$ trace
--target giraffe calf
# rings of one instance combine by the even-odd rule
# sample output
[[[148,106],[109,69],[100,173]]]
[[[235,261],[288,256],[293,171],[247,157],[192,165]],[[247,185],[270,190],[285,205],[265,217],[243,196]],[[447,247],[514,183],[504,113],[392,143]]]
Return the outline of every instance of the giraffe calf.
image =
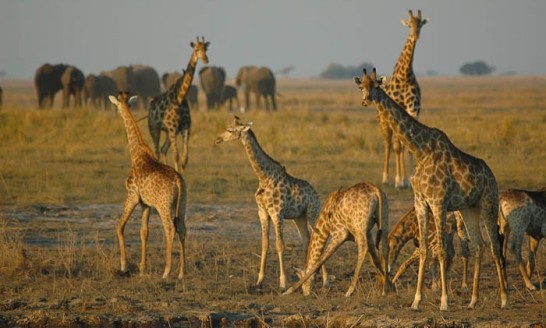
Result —
[[[499,203],[499,219],[500,233],[504,235],[503,248],[503,253],[506,258],[507,247],[509,248],[515,257],[521,274],[525,283],[526,288],[530,290],[536,290],[537,288],[530,280],[535,268],[535,258],[540,240],[546,236],[546,187],[538,191],[533,191],[510,189],[505,192],[500,196]],[[525,267],[521,254],[521,249],[525,233],[529,236],[529,258]]]
[[[354,240],[358,247],[358,256],[353,278],[350,286],[345,295],[347,298],[354,292],[366,254],[370,253],[374,265],[379,272],[383,288],[382,293],[384,294],[394,288],[388,276],[386,261],[388,254],[388,242],[384,235],[388,232],[388,204],[386,195],[377,187],[369,183],[363,182],[346,189],[341,189],[330,194],[324,205],[313,230],[308,248],[305,269],[299,272],[300,280],[287,290],[284,294],[289,294],[302,287],[304,295],[310,295],[312,277],[316,272],[339,247],[347,240]],[[377,225],[377,235],[374,242],[372,231]],[[330,242],[326,245],[329,238]]]
[[[389,247],[388,270],[392,271],[397,258],[405,244],[411,240],[414,241],[416,248],[409,258],[404,261],[394,276],[391,282],[395,283],[411,264],[419,260],[419,230],[417,217],[413,206],[398,222],[391,231],[388,237]],[[467,269],[468,259],[470,252],[468,244],[468,237],[466,233],[460,212],[456,211],[450,212],[446,215],[446,255],[447,267],[449,268],[452,262],[455,252],[453,244],[453,238],[456,231],[460,239],[461,249],[461,260],[463,269],[461,288],[467,289]],[[438,249],[435,229],[428,229],[428,233],[429,247],[432,251],[433,257],[438,260]],[[437,260],[432,265],[432,272],[434,280],[433,288],[437,287]],[[430,212],[429,217],[429,226],[434,226],[433,216]]]

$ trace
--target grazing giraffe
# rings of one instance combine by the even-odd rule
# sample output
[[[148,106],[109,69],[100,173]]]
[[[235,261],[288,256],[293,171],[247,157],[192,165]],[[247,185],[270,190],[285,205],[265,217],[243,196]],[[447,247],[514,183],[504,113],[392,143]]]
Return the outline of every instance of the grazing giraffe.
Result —
[[[287,290],[284,294],[291,294],[301,286],[305,296],[310,294],[312,278],[319,267],[323,265],[332,254],[347,240],[354,240],[358,247],[358,257],[353,277],[350,286],[345,295],[347,297],[353,293],[356,287],[362,266],[368,252],[370,253],[374,265],[379,272],[381,281],[383,285],[382,295],[393,289],[387,270],[388,242],[383,233],[388,233],[388,203],[386,195],[377,187],[367,182],[363,182],[346,189],[341,189],[331,193],[325,202],[312,233],[310,243],[308,247],[305,268],[298,273],[300,280]],[[377,226],[377,235],[374,242],[371,231]],[[330,238],[328,246],[325,245]]]
[[[419,259],[419,228],[414,206],[397,222],[388,236],[389,244],[389,250],[388,269],[391,273],[395,263],[400,252],[407,242],[413,240],[417,248],[400,266],[393,278],[391,282],[395,283],[411,264]],[[469,254],[468,239],[462,218],[459,211],[448,212],[446,216],[446,250],[447,262],[446,267],[449,268],[455,253],[453,243],[453,237],[456,231],[460,241],[461,249],[462,277],[461,288],[467,289],[467,266]],[[438,248],[436,234],[434,229],[429,229],[428,234],[429,246],[432,252],[434,258],[438,259]],[[437,278],[436,265],[432,266],[434,279],[433,288],[437,287]],[[429,212],[429,225],[434,223],[432,216]],[[434,264],[438,264],[435,260]]]
[[[146,248],[148,233],[148,224],[151,206],[158,211],[163,226],[166,248],[166,260],[163,278],[167,278],[171,269],[172,250],[175,232],[179,234],[180,258],[180,267],[178,278],[182,280],[184,273],[185,251],[185,238],[186,232],[185,221],[186,201],[187,197],[185,184],[182,176],[171,167],[161,163],[156,159],[151,149],[145,144],[140,131],[129,109],[128,103],[134,101],[137,97],[133,97],[128,101],[128,93],[120,92],[117,100],[113,95],[109,97],[111,102],[116,106],[125,124],[131,159],[131,170],[125,184],[128,194],[125,204],[123,213],[117,225],[117,234],[119,242],[121,258],[121,271],[125,272],[127,267],[124,237],[124,228],[136,205],[140,204],[142,208],[141,242],[142,242],[140,269],[140,273],[144,274],[146,267]]]
[[[185,168],[188,160],[188,149],[191,125],[191,120],[189,107],[186,95],[192,83],[193,78],[198,60],[202,60],[205,64],[209,62],[206,52],[209,44],[202,36],[202,39],[197,38],[197,43],[190,42],[193,51],[186,69],[183,74],[168,90],[152,100],[148,115],[148,127],[153,140],[156,157],[160,159],[160,152],[159,146],[161,131],[163,130],[167,132],[167,137],[161,149],[161,152],[165,157],[171,144],[173,145],[173,159],[175,169],[180,173],[178,151],[176,139],[178,133],[182,133],[182,172]]]
[[[474,308],[477,302],[482,249],[484,243],[480,230],[480,221],[485,225],[490,241],[492,255],[497,269],[502,309],[508,306],[508,297],[506,289],[506,275],[497,222],[498,210],[498,191],[495,176],[484,161],[463,152],[457,148],[441,130],[428,127],[418,122],[380,88],[381,81],[377,80],[376,69],[369,77],[364,69],[362,78],[354,77],[355,81],[362,91],[362,105],[366,107],[373,102],[380,113],[386,114],[388,121],[396,136],[415,156],[417,164],[411,179],[411,183],[414,193],[414,203],[420,231],[420,253],[419,272],[415,296],[411,309],[418,309],[421,297],[425,266],[428,250],[428,218],[430,210],[434,218],[438,248],[438,258],[440,265],[441,289],[441,299],[440,310],[444,311],[448,310],[448,299],[446,277],[445,225],[447,211],[461,211],[472,249],[475,254],[474,279],[472,297],[468,308]]]
[[[419,9],[417,16],[413,16],[411,9],[408,14],[408,21],[402,19],[401,23],[409,28],[409,34],[403,49],[395,66],[392,75],[389,80],[384,82],[383,89],[387,94],[413,117],[417,119],[420,112],[421,93],[412,65],[416,42],[419,39],[421,27],[428,22],[428,18],[422,19],[421,12]],[[395,153],[396,167],[395,188],[404,188],[408,187],[408,183],[405,168],[404,148],[401,142],[397,138],[393,138],[393,130],[388,123],[388,119],[384,113],[379,113],[378,117],[384,141],[384,165],[382,181],[384,184],[388,183],[389,175],[389,162],[391,147]]]
[[[251,165],[259,180],[259,185],[255,194],[261,226],[262,238],[261,261],[257,283],[258,287],[263,283],[269,240],[269,225],[271,220],[273,224],[276,236],[276,248],[278,255],[280,270],[280,288],[284,289],[286,285],[286,279],[283,258],[284,249],[283,232],[283,220],[292,219],[296,224],[299,234],[303,238],[305,247],[308,245],[310,232],[320,212],[321,206],[319,195],[308,182],[294,177],[288,174],[283,166],[266,154],[260,146],[254,133],[250,128],[253,123],[243,123],[236,115],[225,131],[216,140],[217,144],[226,141],[241,140]],[[324,268],[322,273],[326,275]]]
[[[504,237],[503,251],[505,256],[508,247],[515,257],[521,274],[525,283],[526,288],[530,290],[536,290],[537,288],[530,280],[535,268],[535,256],[541,239],[546,237],[546,187],[538,191],[533,191],[513,189],[509,189],[500,196],[499,205],[499,220],[500,230]],[[526,266],[524,265],[521,254],[521,249],[525,234],[529,235],[529,258]]]

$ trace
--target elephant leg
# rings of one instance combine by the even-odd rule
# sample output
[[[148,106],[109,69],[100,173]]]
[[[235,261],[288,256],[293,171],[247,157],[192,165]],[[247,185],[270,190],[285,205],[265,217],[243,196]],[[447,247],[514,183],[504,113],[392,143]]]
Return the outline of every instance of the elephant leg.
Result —
[[[272,107],[273,110],[277,110],[277,107],[275,98],[275,94],[274,93],[270,95],[271,99]]]

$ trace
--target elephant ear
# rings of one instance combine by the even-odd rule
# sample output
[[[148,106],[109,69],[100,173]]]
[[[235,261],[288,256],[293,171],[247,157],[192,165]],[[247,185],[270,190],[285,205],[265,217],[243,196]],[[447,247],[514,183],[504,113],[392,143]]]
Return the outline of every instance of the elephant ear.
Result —
[[[132,107],[133,105],[137,103],[137,101],[138,97],[136,96],[132,96],[128,101],[128,106]]]
[[[111,95],[110,94],[109,98],[112,104],[115,104],[113,105],[118,106],[120,104],[118,100],[115,96]]]

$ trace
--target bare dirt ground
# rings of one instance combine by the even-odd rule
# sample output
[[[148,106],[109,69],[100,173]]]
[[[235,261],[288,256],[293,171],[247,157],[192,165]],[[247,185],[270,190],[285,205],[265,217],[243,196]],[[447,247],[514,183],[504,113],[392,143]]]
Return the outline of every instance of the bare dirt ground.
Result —
[[[174,271],[169,279],[161,279],[164,262],[162,230],[156,215],[151,219],[148,254],[148,269],[145,275],[138,275],[138,265],[140,258],[139,209],[128,224],[126,231],[131,274],[119,274],[119,254],[115,232],[117,219],[122,210],[122,205],[50,206],[0,207],[0,231],[11,246],[4,245],[3,252],[11,252],[9,268],[2,271],[0,278],[0,327],[235,327],[497,327],[540,327],[546,322],[545,292],[528,292],[509,256],[510,309],[500,310],[497,279],[488,248],[484,251],[479,303],[476,309],[466,310],[471,290],[460,290],[460,263],[456,260],[451,270],[449,312],[439,312],[439,293],[431,289],[429,276],[420,311],[408,309],[413,299],[416,268],[407,271],[399,283],[395,294],[381,296],[370,261],[366,261],[357,291],[349,298],[343,297],[353,273],[356,250],[354,243],[344,244],[327,264],[332,280],[328,290],[322,290],[318,278],[311,296],[305,298],[300,292],[283,297],[278,285],[278,263],[272,235],[265,283],[262,289],[254,287],[259,264],[260,234],[255,203],[224,205],[189,204],[187,222],[188,230],[186,272],[184,281],[177,281],[178,252],[173,256]],[[303,266],[304,249],[292,223],[287,222],[285,229],[287,271]],[[412,203],[407,196],[391,204],[391,226]],[[544,250],[542,246],[537,265],[543,267]],[[402,258],[406,257],[414,246],[408,245]],[[296,275],[290,275],[290,283],[296,282]]]

